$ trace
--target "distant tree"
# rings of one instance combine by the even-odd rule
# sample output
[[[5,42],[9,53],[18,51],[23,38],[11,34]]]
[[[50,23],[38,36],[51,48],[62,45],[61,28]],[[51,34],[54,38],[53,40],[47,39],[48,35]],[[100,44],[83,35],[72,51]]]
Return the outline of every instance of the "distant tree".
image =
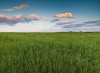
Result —
[[[81,32],[83,31],[78,31]]]
[[[69,31],[72,32],[74,31]]]

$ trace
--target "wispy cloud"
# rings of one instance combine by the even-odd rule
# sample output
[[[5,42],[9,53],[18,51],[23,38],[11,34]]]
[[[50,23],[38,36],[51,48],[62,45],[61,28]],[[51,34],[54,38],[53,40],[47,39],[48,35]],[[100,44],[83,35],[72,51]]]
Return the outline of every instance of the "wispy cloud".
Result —
[[[62,14],[57,14],[53,16],[56,18],[73,18],[75,17],[71,14],[73,13],[66,13]]]
[[[56,22],[60,21],[60,19],[52,19],[51,22]]]
[[[89,24],[100,23],[100,20],[96,20],[94,21],[89,21],[83,23],[85,24]]]
[[[61,31],[61,28],[63,27],[52,27],[55,25],[47,21],[43,22],[45,21],[40,20],[40,21],[35,22],[23,23],[25,24],[21,23],[17,23],[16,25],[12,26],[0,25],[0,32],[48,32]]]
[[[0,23],[2,23],[10,25],[15,25],[16,23],[23,22],[29,22],[35,20],[42,20],[43,19],[44,21],[44,18],[35,14],[33,14],[26,16],[18,15],[12,16],[8,16],[1,14],[0,15]]]
[[[81,27],[88,26],[86,27],[93,26],[100,26],[100,20],[97,20],[93,21],[89,21],[78,24],[73,23],[75,24],[71,23],[69,25],[65,25],[66,23],[64,25],[60,24],[61,25],[63,26],[61,27],[68,28],[72,28],[77,27]]]
[[[74,23],[75,22],[60,22],[56,23],[56,25],[70,25]]]
[[[80,24],[76,22],[62,22],[60,25],[56,24],[56,26],[55,26],[55,23],[52,23],[47,21],[42,21],[42,20],[40,20],[36,22],[29,22],[29,23],[25,23],[23,24],[23,22],[22,23],[20,22],[20,23],[18,23],[15,25],[13,26],[0,25],[0,32],[63,32],[63,31],[100,31],[100,25],[99,25],[100,24],[100,21],[98,20],[93,21],[93,23],[90,23],[90,22],[92,22],[92,21],[87,21],[87,22],[80,23]],[[89,22],[89,24],[85,24],[85,23]],[[84,23],[84,25],[83,24]],[[79,27],[77,28],[77,27]],[[94,22],[95,22],[95,23]],[[77,24],[76,24],[77,23]]]
[[[6,9],[3,9],[3,11],[7,11],[8,12],[12,11],[21,10],[29,8],[30,7],[26,4],[22,4],[22,5],[10,8]]]

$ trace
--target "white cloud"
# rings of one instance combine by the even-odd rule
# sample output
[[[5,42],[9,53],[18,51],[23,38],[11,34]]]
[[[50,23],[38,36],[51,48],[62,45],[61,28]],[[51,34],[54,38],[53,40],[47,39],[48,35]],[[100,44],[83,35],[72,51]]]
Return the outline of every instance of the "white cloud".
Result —
[[[18,23],[14,26],[12,26],[0,25],[0,32],[48,32],[61,31],[59,29],[62,27],[54,27],[54,24],[53,24],[49,22],[43,21],[42,20],[37,22],[23,23]]]
[[[21,23],[21,22],[16,24],[15,26],[14,26],[0,25],[0,32],[59,32],[72,31],[85,31],[83,32],[88,31],[100,31],[100,26],[88,26],[76,27],[68,28],[64,28],[61,26],[56,26],[56,24],[46,21],[41,20],[39,21],[34,21],[36,22],[32,21],[34,22],[25,23]]]

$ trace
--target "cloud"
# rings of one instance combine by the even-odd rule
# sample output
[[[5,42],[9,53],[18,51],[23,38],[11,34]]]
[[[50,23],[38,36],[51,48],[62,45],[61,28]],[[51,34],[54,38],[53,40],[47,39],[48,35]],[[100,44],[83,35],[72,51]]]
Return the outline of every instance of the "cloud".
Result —
[[[21,23],[18,23],[14,26],[12,26],[0,25],[0,32],[55,32],[60,31],[64,28],[60,27],[54,27],[54,24],[50,23],[52,22],[44,21],[41,20],[37,22],[32,23],[34,22],[24,23],[25,24]]]
[[[93,26],[100,26],[100,20],[97,20],[93,21],[89,21],[78,24],[74,24],[76,23],[68,25],[63,25],[64,28],[72,28],[77,27],[81,27],[88,26],[86,27]]]
[[[62,14],[57,14],[53,16],[56,18],[73,18],[75,17],[71,14],[73,13],[66,13]]]
[[[0,15],[0,23],[5,24],[11,25],[15,25],[16,23],[23,22],[29,22],[35,20],[42,20],[42,18],[44,21],[44,18],[43,18],[42,17],[35,14],[32,14],[28,16],[17,15],[13,16],[8,16],[1,14]]]
[[[73,22],[60,22],[56,23],[56,26],[54,27],[58,27],[58,26],[63,28],[63,30],[68,31],[77,31],[75,32],[80,31],[86,31],[84,32],[91,31],[100,31],[100,20],[94,20],[92,21],[86,21],[81,23]]]
[[[60,22],[56,23],[56,25],[69,25],[75,23],[73,22]]]
[[[90,25],[91,24],[83,25],[85,26],[82,25],[78,27],[77,26],[81,24],[86,23],[84,22],[79,24],[78,22],[76,25],[76,22],[72,23],[73,22],[64,22],[64,24],[60,25],[61,26],[57,25],[55,27],[54,23],[53,23],[46,21],[39,20],[38,22],[33,22],[35,23],[31,22],[22,24],[24,23],[22,22],[15,24],[17,25],[12,26],[0,25],[0,32],[59,32],[74,31],[100,31],[100,25],[98,26],[94,25],[96,24],[99,24],[100,22],[99,21],[95,23],[93,23]],[[65,23],[69,23],[70,24],[65,24]],[[86,22],[90,22],[92,21],[88,21]],[[92,25],[93,25],[94,26],[90,26]],[[18,18],[20,18],[19,16]]]
[[[29,8],[29,6],[25,4],[22,4],[22,5],[11,8],[7,9],[3,9],[3,11],[7,11],[8,12],[17,10],[21,10]]]
[[[100,23],[100,20],[97,20],[93,21],[89,21],[83,23],[85,24],[91,24],[96,23]]]
[[[71,32],[69,31],[78,32],[80,31],[85,32],[100,32],[100,27],[96,26],[87,26],[89,27],[85,26],[81,26],[83,27],[79,27],[75,28],[77,27],[69,28],[62,28],[65,29],[65,33],[66,31]]]
[[[59,19],[55,19],[51,20],[51,22],[57,22],[61,20]]]

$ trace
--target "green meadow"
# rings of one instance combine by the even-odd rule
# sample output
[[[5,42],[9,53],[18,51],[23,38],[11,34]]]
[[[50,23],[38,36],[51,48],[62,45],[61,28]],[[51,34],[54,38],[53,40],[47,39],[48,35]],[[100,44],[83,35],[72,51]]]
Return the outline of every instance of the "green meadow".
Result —
[[[0,33],[0,73],[100,73],[100,33],[95,32],[88,33],[82,32],[76,33],[72,32],[69,32],[65,33]]]

